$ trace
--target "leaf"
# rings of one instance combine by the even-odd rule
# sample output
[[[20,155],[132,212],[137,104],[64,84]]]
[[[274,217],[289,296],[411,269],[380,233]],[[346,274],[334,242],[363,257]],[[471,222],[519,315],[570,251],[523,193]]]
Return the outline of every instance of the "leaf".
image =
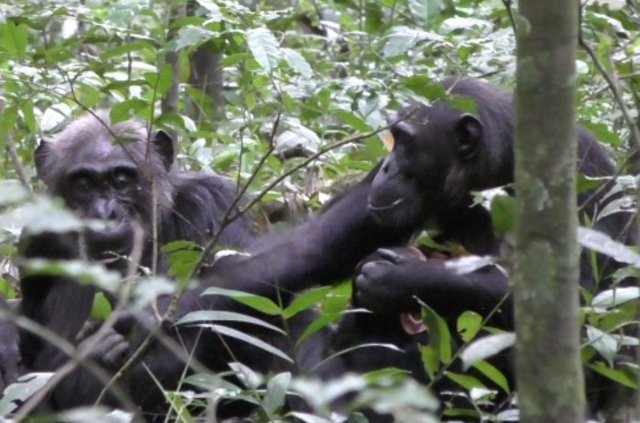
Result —
[[[589,339],[589,343],[609,364],[612,368],[616,356],[619,350],[619,343],[613,336],[594,327],[587,325],[586,330],[587,338]]]
[[[434,102],[443,98],[446,96],[444,87],[437,81],[427,76],[419,75],[415,75],[407,78],[403,78],[401,82],[401,86],[405,87],[426,100],[428,102]]]
[[[91,311],[91,319],[93,320],[104,321],[111,314],[112,310],[111,304],[102,291],[95,294]]]
[[[483,337],[475,341],[465,348],[460,357],[463,364],[463,370],[467,370],[471,366],[477,362],[495,355],[507,348],[508,348],[514,345],[516,338],[514,333],[500,333]]]
[[[246,33],[248,46],[255,60],[267,73],[271,73],[278,63],[282,56],[282,52],[279,48],[279,44],[272,32],[266,28],[257,28],[247,31],[247,35]]]
[[[450,379],[462,387],[469,391],[474,388],[486,388],[484,384],[476,378],[472,376],[450,372],[445,372],[446,377]]]
[[[5,416],[14,411],[18,405],[24,403],[27,399],[31,397],[45,385],[54,374],[55,373],[29,373],[18,378],[18,381],[10,385],[5,389],[1,400],[0,401],[0,413]]]
[[[328,294],[332,287],[326,286],[297,295],[291,303],[285,309],[282,314],[284,319],[288,319],[307,309],[311,308]]]
[[[501,371],[491,364],[485,361],[480,361],[473,364],[473,367],[479,371],[485,376],[493,382],[499,387],[506,393],[509,394],[510,390],[509,385],[507,379]]]
[[[434,311],[431,307],[424,303],[420,302],[422,309],[422,315],[424,322],[428,329],[429,335],[429,345],[432,345],[437,348],[439,361],[444,364],[448,364],[451,360],[452,355],[451,350],[451,338],[449,330],[445,320]]]
[[[202,295],[221,295],[232,299],[238,302],[248,306],[267,315],[282,315],[282,309],[271,300],[268,298],[246,292],[221,288],[215,287],[210,287],[204,291]]]
[[[624,303],[640,298],[640,287],[617,287],[598,293],[591,302],[592,307],[612,308]]]
[[[238,378],[244,385],[246,387],[250,389],[255,389],[259,388],[262,383],[262,377],[247,366],[241,363],[237,362],[230,362],[228,364]]]
[[[16,24],[13,20],[9,20],[4,25],[0,26],[0,48],[2,48],[13,56],[13,58],[19,59],[24,57],[28,43],[28,29],[27,25],[21,24]]]
[[[296,346],[300,346],[304,342],[310,337],[337,320],[341,317],[342,313],[325,313],[321,315],[316,320],[309,325],[296,341]]]
[[[175,49],[180,50],[186,48],[194,48],[213,38],[217,37],[219,34],[200,27],[192,26],[187,26],[179,29],[175,42]]]
[[[331,112],[334,116],[353,128],[356,131],[365,133],[371,131],[371,128],[365,120],[358,116],[353,112],[348,110],[340,109],[336,109]]]
[[[129,120],[132,116],[137,115],[139,116],[143,114],[142,111],[148,107],[148,103],[142,99],[136,98],[132,98],[119,103],[111,107],[110,114],[110,120],[112,124],[123,122]]]
[[[579,243],[584,247],[608,256],[619,262],[630,264],[636,267],[640,268],[640,255],[632,250],[627,246],[613,239],[607,234],[591,229],[584,227],[579,227],[577,234]]]
[[[355,350],[366,348],[383,348],[388,349],[399,352],[405,352],[397,346],[393,344],[387,343],[365,343],[346,348],[325,358],[318,363],[313,366],[309,372],[313,372],[320,367],[325,363],[335,358],[340,356],[351,352]]]
[[[457,320],[457,330],[461,337],[464,342],[467,343],[474,339],[477,334],[481,328],[483,319],[479,314],[471,311],[466,311],[460,315]]]
[[[311,67],[304,57],[298,51],[287,48],[283,48],[282,51],[284,54],[284,58],[288,65],[292,69],[301,75],[308,78],[312,76],[313,72]]]
[[[498,195],[491,200],[491,217],[495,227],[499,232],[506,233],[514,229],[516,218],[516,205],[514,197]]]
[[[201,327],[209,329],[221,335],[228,336],[252,345],[276,356],[288,362],[293,363],[293,361],[287,354],[264,341],[253,336],[244,333],[232,328],[214,324],[202,324]]]
[[[603,363],[597,363],[593,364],[589,364],[588,367],[600,374],[612,380],[632,389],[637,389],[637,381],[633,371],[629,371],[625,370],[615,369],[608,367]]]
[[[53,276],[67,277],[83,284],[91,284],[112,292],[116,292],[120,285],[122,278],[118,272],[108,270],[103,266],[99,264],[85,262],[80,260],[59,260],[37,259],[29,259],[23,261],[22,276],[38,274]]]
[[[156,91],[159,97],[164,97],[169,89],[172,83],[172,69],[170,65],[164,64],[157,73],[155,72],[150,72],[144,73],[144,77],[148,84],[151,89]]]
[[[260,319],[239,313],[229,311],[217,310],[198,310],[189,313],[178,320],[177,324],[187,324],[209,322],[230,321],[249,324],[263,327],[282,334],[286,334],[286,332],[279,328]]]
[[[332,423],[332,420],[329,420],[312,414],[300,412],[292,412],[288,414],[305,423]]]
[[[435,20],[440,14],[441,0],[408,0],[408,6],[410,11],[413,17],[424,27],[425,27],[431,22]]]
[[[291,383],[291,373],[287,372],[283,372],[275,376],[268,382],[266,394],[263,400],[263,407],[268,414],[272,414],[274,413],[283,407],[287,391]]]

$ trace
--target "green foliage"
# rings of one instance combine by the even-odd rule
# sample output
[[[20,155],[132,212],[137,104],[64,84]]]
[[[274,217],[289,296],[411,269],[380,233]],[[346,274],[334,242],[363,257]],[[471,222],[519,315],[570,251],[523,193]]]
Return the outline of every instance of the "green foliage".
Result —
[[[89,109],[108,108],[113,122],[138,117],[177,136],[180,167],[190,170],[222,173],[243,184],[250,181],[247,194],[254,196],[278,179],[253,210],[261,216],[263,204],[291,205],[293,197],[303,206],[297,215],[320,208],[333,194],[359,178],[386,153],[377,135],[367,136],[332,149],[301,168],[302,158],[280,159],[273,153],[299,146],[309,155],[356,134],[369,134],[386,126],[386,116],[412,100],[428,102],[444,100],[473,114],[476,105],[447,95],[437,81],[447,76],[481,76],[508,88],[513,84],[514,40],[510,16],[502,1],[456,0],[395,0],[268,2],[263,1],[199,0],[189,2],[186,15],[175,14],[187,1],[95,0],[84,2],[17,0],[0,4],[0,135],[7,148],[0,149],[0,240],[1,290],[12,292],[11,272],[22,227],[33,233],[74,231],[96,223],[83,221],[53,200],[31,194],[24,182],[40,190],[31,157],[38,140],[53,135],[68,121]],[[358,404],[391,413],[400,421],[433,421],[437,403],[427,390],[397,371],[347,376],[324,383],[284,373],[262,376],[239,363],[231,363],[229,373],[186,376],[184,382],[204,390],[200,396],[186,390],[167,393],[177,421],[196,421],[186,406],[238,397],[257,405],[256,421],[331,422],[330,402],[346,392],[357,397],[346,412],[349,422],[364,421],[355,411]],[[637,67],[640,48],[637,5],[615,8],[612,2],[588,2],[583,9],[582,37],[596,61],[583,48],[578,55],[578,119],[608,147],[624,173],[634,136],[619,101],[632,111],[639,110],[640,74]],[[639,296],[637,288],[615,287],[623,279],[638,276],[638,253],[587,228],[602,218],[635,209],[633,176],[619,176],[609,194],[615,198],[580,230],[581,245],[631,265],[617,272],[612,289],[597,294],[584,293],[584,363],[598,373],[625,386],[635,386],[632,363],[624,358],[624,349],[639,342],[629,327],[633,325]],[[495,391],[511,392],[504,376],[486,360],[512,342],[512,334],[497,333],[472,311],[446,320],[425,306],[422,312],[430,341],[419,350],[432,385],[445,377],[461,387],[456,393],[480,408],[492,403]],[[178,323],[200,327],[245,342],[288,362],[295,354],[227,326],[223,322],[239,322],[251,328],[280,334],[280,324],[313,307],[322,313],[294,342],[294,350],[315,334],[339,321],[350,310],[351,284],[347,282],[302,293],[288,306],[251,294],[219,288],[208,289],[205,295],[222,295],[258,311],[261,318],[213,310],[192,312]],[[136,310],[150,305],[158,295],[172,295],[197,283],[191,280],[204,247],[181,241],[163,247],[172,280],[151,274],[153,269],[138,269],[143,276],[130,287],[99,265],[82,262],[30,261],[25,270],[71,277],[121,295]],[[513,199],[503,191],[479,195],[478,199],[490,209],[497,230],[507,234],[514,226]],[[196,52],[214,57],[219,65],[220,86],[214,94],[198,85],[193,76],[202,72],[193,58]],[[15,384],[0,403],[2,416],[13,410],[10,400],[28,398],[35,388]],[[285,395],[300,395],[312,404],[310,413],[286,412]],[[449,264],[458,271],[468,271],[494,262],[486,258]],[[578,176],[578,192],[601,188],[603,179]],[[73,416],[74,421],[108,421],[103,412],[84,410]],[[101,293],[95,300],[94,317],[107,318],[111,311]],[[442,414],[453,418],[469,412],[445,403]],[[497,416],[484,414],[485,420],[506,420],[518,410],[508,409]],[[619,85],[616,100],[600,67]],[[367,344],[356,348],[390,348],[387,344]],[[460,253],[455,247],[437,245],[438,250]],[[177,102],[168,108],[167,99],[177,91]],[[240,385],[223,378],[234,373]],[[462,360],[466,372],[452,370]],[[126,421],[120,414],[110,421]],[[347,352],[338,350],[330,359]]]

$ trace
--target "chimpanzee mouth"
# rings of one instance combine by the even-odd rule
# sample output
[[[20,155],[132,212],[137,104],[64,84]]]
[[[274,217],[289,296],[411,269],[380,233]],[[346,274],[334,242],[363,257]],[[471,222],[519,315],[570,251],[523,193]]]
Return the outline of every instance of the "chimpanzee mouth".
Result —
[[[119,222],[114,222],[101,229],[88,229],[85,235],[89,256],[93,259],[105,263],[109,263],[118,260],[121,256],[129,254],[132,247],[133,239],[133,232],[129,221],[123,220]]]
[[[403,197],[396,200],[389,204],[381,205],[382,206],[373,205],[370,201],[368,204],[368,209],[373,212],[387,211],[396,207],[399,205],[404,203],[406,199]]]

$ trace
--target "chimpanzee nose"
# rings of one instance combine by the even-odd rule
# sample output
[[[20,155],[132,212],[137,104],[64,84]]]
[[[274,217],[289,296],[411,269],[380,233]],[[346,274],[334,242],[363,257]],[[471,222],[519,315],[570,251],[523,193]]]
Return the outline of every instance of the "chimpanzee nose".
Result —
[[[101,220],[117,220],[119,216],[117,205],[114,200],[106,199],[95,199],[89,211],[88,216],[90,218]]]

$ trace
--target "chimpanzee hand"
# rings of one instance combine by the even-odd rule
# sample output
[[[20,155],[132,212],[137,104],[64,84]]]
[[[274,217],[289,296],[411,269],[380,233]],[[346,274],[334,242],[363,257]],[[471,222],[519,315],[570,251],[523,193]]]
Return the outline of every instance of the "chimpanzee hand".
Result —
[[[125,357],[130,350],[130,346],[125,337],[114,328],[110,328],[95,346],[91,352],[89,358],[106,369],[113,371],[118,369],[124,362]],[[99,329],[100,324],[95,322],[87,322],[77,336],[77,340],[81,345],[89,340],[86,340]]]
[[[375,312],[385,312],[389,313],[418,310],[418,304],[414,297],[424,290],[429,279],[429,274],[434,272],[439,273],[443,270],[441,263],[428,263],[422,254],[413,249],[394,249],[379,249],[367,259],[361,267],[358,275],[355,280],[354,293],[354,302],[356,306],[367,308]]]

